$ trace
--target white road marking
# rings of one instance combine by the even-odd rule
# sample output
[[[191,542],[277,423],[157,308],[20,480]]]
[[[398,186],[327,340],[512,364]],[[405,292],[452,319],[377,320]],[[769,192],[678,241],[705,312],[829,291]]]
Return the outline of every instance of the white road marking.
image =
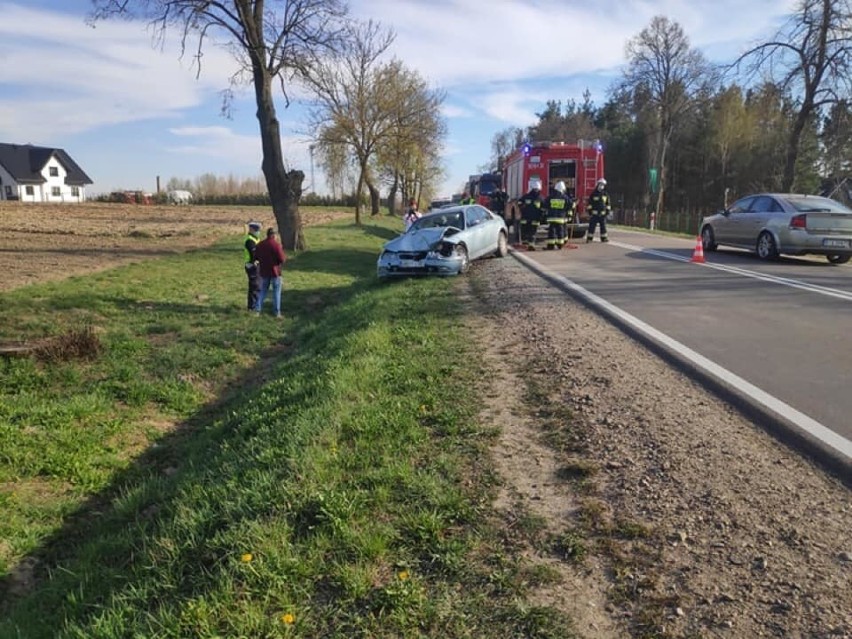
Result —
[[[852,301],[852,292],[844,291],[840,289],[830,288],[793,279],[765,274],[733,266],[704,262],[697,265],[738,275],[781,285],[848,301]],[[691,262],[691,258],[667,252],[611,240],[608,244],[628,250],[637,251],[663,258],[683,262]]]
[[[513,255],[532,270],[558,282],[606,314],[612,315],[642,334],[690,362],[705,374],[744,395],[749,399],[774,413],[817,440],[842,457],[848,463],[852,463],[852,442],[817,421],[681,343],[574,282],[552,271],[519,252],[512,250]],[[682,261],[690,261],[675,255],[671,256]]]

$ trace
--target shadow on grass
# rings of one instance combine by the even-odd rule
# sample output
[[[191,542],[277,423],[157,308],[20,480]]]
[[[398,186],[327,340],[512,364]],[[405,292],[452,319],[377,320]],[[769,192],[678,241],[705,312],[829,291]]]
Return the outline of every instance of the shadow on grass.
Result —
[[[233,503],[223,498],[192,519],[192,530],[175,529],[173,522],[193,504],[192,496],[224,482],[273,482],[277,485],[294,479],[294,461],[311,441],[319,427],[294,429],[291,411],[310,406],[329,392],[324,384],[333,358],[349,346],[351,337],[367,327],[374,317],[367,311],[374,302],[368,292],[377,285],[360,277],[345,289],[318,288],[290,293],[285,308],[288,332],[264,351],[260,363],[230,383],[221,396],[195,413],[135,459],[128,469],[116,475],[108,488],[90,497],[78,510],[66,518],[64,525],[19,564],[32,572],[33,586],[20,594],[20,573],[14,572],[0,583],[0,636],[54,637],[71,622],[78,632],[91,632],[105,611],[132,604],[115,603],[114,599],[144,592],[153,607],[175,605],[215,589],[217,569],[233,558],[234,549],[216,546],[219,533],[259,519],[285,516],[281,504],[268,501],[265,491],[235,491]],[[166,584],[154,576],[145,550],[165,539],[177,542],[164,560],[171,582]],[[282,433],[274,461],[264,452],[275,447],[264,439],[271,427]],[[159,304],[160,308],[173,312],[197,314],[194,305]],[[449,305],[430,305],[432,313],[449,313]],[[131,299],[117,299],[117,305],[135,306]],[[313,258],[327,266],[328,261],[321,252]],[[127,615],[127,632],[138,630]],[[301,384],[287,384],[284,380],[299,378]]]
[[[399,236],[402,232],[402,230],[397,231],[383,226],[369,225],[365,225],[362,227],[365,234],[374,236],[384,240],[390,240]]]

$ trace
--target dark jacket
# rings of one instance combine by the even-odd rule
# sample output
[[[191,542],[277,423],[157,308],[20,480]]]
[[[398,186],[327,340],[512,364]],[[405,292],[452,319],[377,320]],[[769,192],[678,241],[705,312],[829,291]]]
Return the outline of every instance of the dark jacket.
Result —
[[[522,219],[526,221],[541,221],[543,200],[538,189],[533,189],[523,196],[519,201]]]
[[[258,243],[255,251],[255,258],[259,263],[259,268],[261,277],[280,277],[281,273],[281,267],[287,258],[285,253],[282,247],[274,237],[269,237]]]
[[[596,189],[589,195],[588,208],[588,214],[593,215],[603,216],[612,210],[611,209],[610,198],[606,190],[600,190]]]

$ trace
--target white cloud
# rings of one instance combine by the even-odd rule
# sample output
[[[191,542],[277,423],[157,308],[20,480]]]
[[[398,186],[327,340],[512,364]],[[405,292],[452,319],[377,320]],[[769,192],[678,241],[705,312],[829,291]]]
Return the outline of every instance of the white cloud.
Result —
[[[442,104],[441,111],[442,115],[447,118],[464,118],[471,117],[473,114],[471,110],[455,105]]]
[[[718,0],[714,2],[707,0],[607,0],[595,3],[568,3],[563,0],[541,0],[537,2],[459,0],[361,0],[357,13],[360,18],[379,16],[398,33],[392,52],[435,84],[446,87],[475,87],[481,84],[610,71],[624,63],[625,43],[643,29],[655,15],[666,15],[681,24],[695,47],[717,47],[721,43],[738,43],[772,33],[779,16],[789,11],[795,0]],[[739,51],[731,50],[732,58]]]
[[[170,134],[187,141],[168,146],[167,150],[172,153],[196,156],[200,158],[213,158],[224,159],[235,166],[260,172],[262,153],[260,137],[256,134],[248,135],[241,135],[224,126],[186,126],[169,129]],[[282,147],[286,166],[302,168],[306,173],[310,163],[310,141],[301,135],[282,136]]]
[[[30,9],[17,4],[0,3],[0,58],[2,62],[0,86],[7,97],[0,102],[0,139],[46,141],[55,136],[83,131],[99,126],[167,116],[200,104],[228,85],[228,79],[237,67],[228,53],[213,46],[207,46],[199,79],[187,56],[181,63],[175,41],[163,51],[153,47],[151,35],[142,24],[130,22],[101,22],[94,28],[86,25],[82,17]]]

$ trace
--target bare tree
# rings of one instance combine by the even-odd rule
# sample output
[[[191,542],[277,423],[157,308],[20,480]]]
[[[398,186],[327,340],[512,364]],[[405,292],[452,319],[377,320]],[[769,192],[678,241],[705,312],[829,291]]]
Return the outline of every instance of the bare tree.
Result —
[[[300,77],[309,76],[320,56],[339,50],[343,42],[343,20],[348,12],[344,0],[93,0],[92,22],[117,17],[136,17],[148,20],[161,44],[170,28],[177,29],[182,52],[194,49],[199,73],[202,51],[209,36],[221,34],[240,66],[240,72],[231,79],[234,84],[250,79],[254,87],[263,154],[262,168],[284,248],[301,249],[306,247],[298,206],[305,172],[285,169],[281,143],[281,133],[273,98],[273,80],[278,80],[286,101],[288,83]]]
[[[381,167],[378,155],[383,154],[385,159],[406,152],[413,153],[412,146],[425,142],[423,136],[430,131],[442,137],[438,114],[444,96],[441,92],[430,91],[419,75],[408,69],[398,60],[382,61],[381,57],[393,40],[393,34],[376,23],[369,22],[355,27],[352,34],[353,46],[346,56],[332,61],[328,59],[310,81],[317,98],[317,105],[311,116],[316,138],[321,146],[337,145],[346,147],[355,159],[359,168],[356,207],[356,225],[361,223],[360,195],[364,186],[369,190],[372,216],[379,213],[379,199],[378,180]]]
[[[397,195],[401,190],[403,202],[411,198],[418,199],[423,187],[432,188],[430,181],[440,160],[440,149],[446,134],[446,122],[440,113],[440,106],[444,99],[443,91],[430,89],[426,81],[416,72],[397,63],[391,65],[383,89],[390,98],[389,106],[392,110],[389,131],[378,141],[376,159],[386,183],[390,184],[389,197],[389,209],[392,214]]]
[[[365,183],[370,191],[376,213],[378,213],[378,190],[370,170],[370,161],[376,151],[378,139],[388,127],[387,98],[382,89],[384,68],[379,59],[392,43],[395,35],[375,22],[371,21],[355,26],[351,30],[352,48],[344,55],[324,61],[308,81],[316,95],[317,105],[311,116],[311,123],[319,146],[338,145],[348,147],[356,158],[359,168],[356,207],[356,223],[360,224],[361,205],[360,198]]]
[[[509,127],[495,133],[492,137],[491,142],[491,151],[490,170],[496,170],[500,168],[504,159],[522,144],[524,138],[524,134],[523,130],[517,127]]]
[[[798,110],[788,137],[785,162],[781,188],[787,192],[793,187],[802,135],[811,120],[823,106],[835,103],[852,95],[852,0],[800,0],[798,8],[771,41],[760,44],[747,51],[736,60],[733,67],[744,65],[749,74],[766,71],[777,80],[782,91],[796,94]]]
[[[662,211],[666,182],[666,172],[669,146],[677,127],[682,124],[682,119],[694,107],[694,97],[705,92],[712,79],[711,69],[699,51],[691,48],[689,42],[680,25],[663,16],[655,16],[647,27],[627,43],[626,50],[628,67],[624,74],[623,86],[635,94],[641,93],[652,111],[656,125],[656,139],[653,164],[659,169],[657,199],[655,208],[658,219]]]

